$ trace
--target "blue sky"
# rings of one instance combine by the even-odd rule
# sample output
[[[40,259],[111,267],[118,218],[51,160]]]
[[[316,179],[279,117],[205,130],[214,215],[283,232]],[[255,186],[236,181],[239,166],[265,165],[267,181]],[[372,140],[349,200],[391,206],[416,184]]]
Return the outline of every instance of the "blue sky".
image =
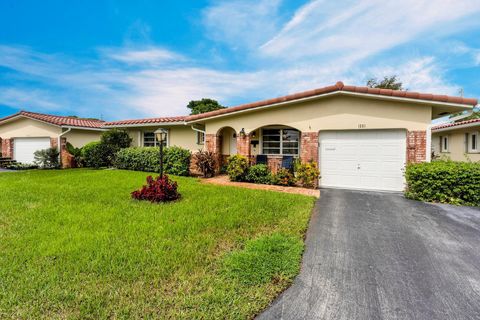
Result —
[[[301,0],[159,1],[152,0],[122,1],[36,1],[6,0],[0,2],[0,117],[22,109],[56,114],[98,117],[108,120],[187,114],[187,101],[204,97],[214,98],[228,106],[328,85],[340,80],[348,84],[363,85],[368,78],[397,74],[409,90],[455,95],[461,92],[470,97],[480,97],[480,0],[437,1],[411,0],[398,1],[374,0],[353,1]]]

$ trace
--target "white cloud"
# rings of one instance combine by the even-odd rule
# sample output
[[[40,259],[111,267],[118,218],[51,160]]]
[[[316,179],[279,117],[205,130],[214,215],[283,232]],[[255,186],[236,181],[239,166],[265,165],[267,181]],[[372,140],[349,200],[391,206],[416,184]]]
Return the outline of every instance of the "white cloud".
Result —
[[[480,2],[474,0],[444,1],[433,4],[425,0],[386,1],[372,0],[357,2],[350,0],[335,2],[324,0],[313,0],[303,6],[282,26],[279,11],[281,0],[235,0],[215,3],[204,11],[202,18],[209,37],[222,42],[244,55],[249,65],[258,66],[242,71],[206,67],[187,55],[149,44],[149,26],[139,22],[132,27],[124,47],[99,48],[97,57],[78,59],[60,54],[45,54],[26,47],[0,46],[0,66],[9,70],[0,74],[0,104],[49,111],[66,111],[85,116],[99,116],[100,112],[108,119],[187,114],[186,104],[189,100],[210,97],[228,105],[250,101],[256,98],[267,98],[331,84],[341,80],[348,84],[362,85],[368,77],[396,74],[410,90],[457,95],[460,86],[447,80],[442,60],[432,54],[415,52],[409,54],[381,56],[384,51],[407,42],[420,41],[427,35],[453,32],[463,29],[462,21],[480,10]],[[470,65],[472,58],[480,66],[480,53],[462,44],[452,49],[454,54],[468,55]],[[137,38],[144,39],[142,46],[133,45]]]
[[[133,65],[147,64],[156,65],[164,63],[173,62],[186,59],[183,56],[162,48],[154,47],[150,46],[145,48],[140,49],[132,47],[130,48],[126,47],[120,48],[104,48],[99,51],[106,56],[106,58]]]
[[[461,18],[480,12],[480,2],[476,0],[462,0],[458,1],[448,0],[433,3],[427,0],[408,0],[402,1],[368,0],[357,2],[352,0],[339,2],[316,0],[310,2],[298,10],[291,20],[286,24],[281,31],[259,48],[264,55],[282,59],[323,58],[337,59],[343,63],[348,63],[352,64],[362,59],[412,40],[429,32],[437,32],[441,28],[445,34],[450,29],[454,31],[462,26]],[[455,23],[456,28],[446,24]]]
[[[278,18],[277,13],[281,0],[235,0],[219,2],[212,6],[207,8],[203,13],[203,21],[208,35],[215,40],[221,41],[226,43],[234,49],[241,47],[251,48],[260,44],[274,34],[277,30]]]
[[[445,80],[445,76],[444,73],[434,57],[423,57],[415,59],[409,60],[397,65],[377,66],[368,69],[364,76],[365,79],[379,75],[397,75],[402,82],[404,87],[405,88],[411,91],[416,91],[428,93],[454,95],[458,95],[460,87]]]

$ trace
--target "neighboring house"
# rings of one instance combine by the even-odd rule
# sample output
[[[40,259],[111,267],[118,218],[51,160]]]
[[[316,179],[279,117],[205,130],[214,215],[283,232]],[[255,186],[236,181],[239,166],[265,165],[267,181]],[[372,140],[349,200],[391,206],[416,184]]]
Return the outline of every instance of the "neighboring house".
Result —
[[[169,133],[167,145],[178,145],[194,151],[202,147],[217,154],[220,161],[233,154],[242,154],[254,160],[257,154],[267,155],[269,166],[275,171],[283,156],[293,156],[305,161],[315,161],[319,163],[321,174],[320,186],[361,189],[401,191],[404,187],[403,171],[407,162],[430,161],[430,128],[432,119],[472,108],[478,103],[476,99],[362,87],[346,86],[340,81],[334,85],[281,97],[185,117],[155,118],[102,123],[102,128],[125,128],[130,134],[135,146],[156,146],[154,131],[159,128],[167,128]]]
[[[71,162],[71,158],[65,149],[66,141],[70,142],[74,147],[81,147],[87,143],[92,141],[99,140],[101,132],[105,130],[102,126],[104,122],[99,120],[49,115],[31,112],[22,111],[10,116],[0,119],[0,140],[2,153],[2,157],[11,158],[22,163],[32,163],[34,159],[34,152],[38,150],[61,146],[61,159],[64,167],[69,167]]]
[[[459,122],[440,125],[432,128],[432,150],[435,156],[436,157],[450,159],[456,161],[480,161],[480,145],[479,141],[480,125],[480,119],[473,119]]]

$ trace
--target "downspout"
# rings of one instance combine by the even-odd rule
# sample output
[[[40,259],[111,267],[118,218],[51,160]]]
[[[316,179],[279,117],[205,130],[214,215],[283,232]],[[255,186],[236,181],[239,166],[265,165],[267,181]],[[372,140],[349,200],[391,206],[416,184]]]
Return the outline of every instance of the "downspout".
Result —
[[[61,154],[61,137],[66,134],[70,132],[72,129],[73,128],[68,128],[67,130],[61,133],[58,137],[58,141],[59,155],[59,161],[60,167],[62,167]]]
[[[468,111],[467,112],[467,113],[451,118],[448,119],[448,121],[432,124],[431,124],[427,127],[426,134],[427,135],[426,140],[426,162],[431,162],[431,155],[432,149],[431,151],[432,137],[432,129],[433,127],[448,123],[457,121],[467,117],[473,114],[473,109]]]

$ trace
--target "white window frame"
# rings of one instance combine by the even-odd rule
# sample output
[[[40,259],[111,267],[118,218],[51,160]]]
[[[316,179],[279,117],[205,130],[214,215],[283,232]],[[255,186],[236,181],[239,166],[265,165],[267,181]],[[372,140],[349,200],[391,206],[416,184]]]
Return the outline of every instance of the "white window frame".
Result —
[[[441,136],[440,147],[440,152],[444,153],[448,153],[449,151],[449,144],[450,146],[449,140],[449,136],[447,135],[443,136]],[[446,143],[446,149],[445,146],[445,141]]]
[[[468,135],[468,152],[473,153],[478,153],[479,151],[479,144],[478,140],[479,136],[478,132],[473,132]],[[475,146],[473,146],[473,137],[475,137]]]
[[[273,127],[266,127],[261,129],[260,132],[260,137],[259,141],[261,149],[261,154],[271,156],[288,156],[299,157],[300,153],[301,143],[301,132],[295,128],[275,126]],[[264,151],[263,142],[264,129],[268,130],[272,129],[273,130],[281,130],[280,135],[280,152],[279,154],[275,154],[265,153]],[[295,130],[297,131],[299,135],[298,140],[298,144],[297,153],[295,154],[283,154],[283,130]]]
[[[156,138],[156,134],[153,132],[156,130],[150,131],[143,131],[142,134],[141,146],[145,147],[145,134],[148,133],[153,133],[154,137],[154,146],[148,146],[151,147],[157,147],[159,146],[158,142]],[[170,144],[170,134],[169,130],[166,130],[167,138],[166,136],[165,147],[168,147]]]

